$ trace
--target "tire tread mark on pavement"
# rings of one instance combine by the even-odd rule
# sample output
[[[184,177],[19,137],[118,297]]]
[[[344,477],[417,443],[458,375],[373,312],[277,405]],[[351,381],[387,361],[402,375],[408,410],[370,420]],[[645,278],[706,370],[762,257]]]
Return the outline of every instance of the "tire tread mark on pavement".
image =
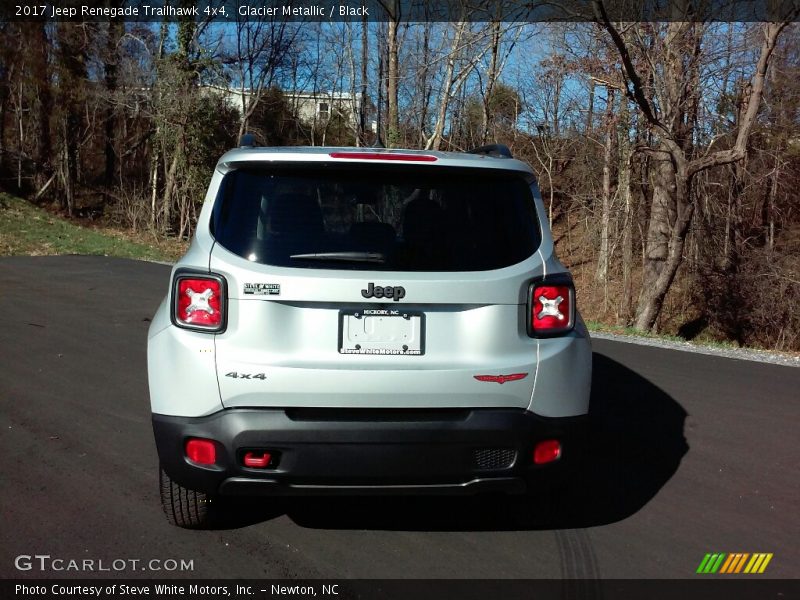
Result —
[[[585,529],[555,530],[556,539],[561,565],[561,575],[563,580],[562,595],[563,600],[602,600],[602,592],[599,581],[600,575],[598,564],[590,538]]]

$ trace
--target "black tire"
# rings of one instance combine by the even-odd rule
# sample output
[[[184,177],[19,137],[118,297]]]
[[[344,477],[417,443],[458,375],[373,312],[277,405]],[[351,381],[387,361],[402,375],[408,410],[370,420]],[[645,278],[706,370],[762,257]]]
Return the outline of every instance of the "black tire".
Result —
[[[175,482],[160,467],[160,494],[162,507],[170,524],[184,528],[195,529],[207,528],[212,522],[215,510],[213,497],[203,492],[188,489]]]

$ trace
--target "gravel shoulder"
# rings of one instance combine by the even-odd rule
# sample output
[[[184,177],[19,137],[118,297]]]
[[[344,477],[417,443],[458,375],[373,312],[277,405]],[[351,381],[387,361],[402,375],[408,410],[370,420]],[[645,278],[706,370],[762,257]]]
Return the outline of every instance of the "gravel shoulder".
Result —
[[[700,345],[689,342],[682,342],[642,336],[626,335],[603,332],[591,332],[591,338],[653,347],[735,359],[788,366],[800,367],[800,355],[795,355],[764,350],[741,348],[728,348]]]

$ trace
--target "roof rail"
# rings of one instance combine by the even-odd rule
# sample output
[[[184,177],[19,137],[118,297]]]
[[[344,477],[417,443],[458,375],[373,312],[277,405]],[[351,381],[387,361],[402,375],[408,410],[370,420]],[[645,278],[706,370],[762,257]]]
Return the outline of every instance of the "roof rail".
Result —
[[[514,158],[510,150],[506,145],[500,144],[491,144],[475,148],[467,151],[467,153],[476,154],[480,154],[498,158]]]
[[[241,136],[239,143],[239,148],[250,147],[255,147],[255,136],[250,133],[246,133]]]

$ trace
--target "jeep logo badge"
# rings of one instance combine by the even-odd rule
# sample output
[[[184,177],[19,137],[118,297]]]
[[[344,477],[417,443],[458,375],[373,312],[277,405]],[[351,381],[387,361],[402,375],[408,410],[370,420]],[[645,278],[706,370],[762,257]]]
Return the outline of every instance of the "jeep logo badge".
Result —
[[[371,281],[368,285],[367,289],[362,289],[361,293],[364,298],[390,298],[397,301],[405,297],[405,289],[401,286],[389,286],[383,287],[374,285]]]

